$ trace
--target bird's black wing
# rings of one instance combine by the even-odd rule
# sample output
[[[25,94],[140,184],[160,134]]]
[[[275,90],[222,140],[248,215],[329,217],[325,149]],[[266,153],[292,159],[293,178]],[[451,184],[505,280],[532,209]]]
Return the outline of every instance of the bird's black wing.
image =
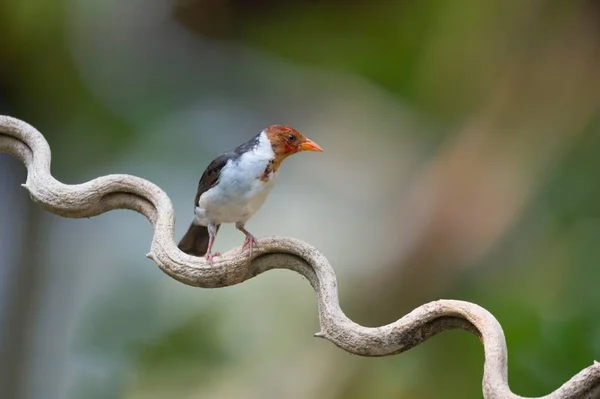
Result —
[[[202,256],[206,254],[210,237],[208,227],[196,224],[194,219],[186,233],[180,241],[178,245],[179,249],[188,254],[195,256]],[[219,180],[220,173],[229,160],[234,159],[240,156],[234,152],[227,152],[214,159],[208,166],[199,180],[198,187],[194,202],[194,208],[198,207],[198,202],[201,195],[216,185]],[[216,225],[217,232],[221,225]]]
[[[222,170],[229,160],[239,157],[239,155],[234,152],[228,152],[221,155],[212,161],[208,166],[202,175],[199,181],[197,191],[194,202],[194,207],[198,207],[198,202],[201,195],[213,187],[218,183],[221,170]]]

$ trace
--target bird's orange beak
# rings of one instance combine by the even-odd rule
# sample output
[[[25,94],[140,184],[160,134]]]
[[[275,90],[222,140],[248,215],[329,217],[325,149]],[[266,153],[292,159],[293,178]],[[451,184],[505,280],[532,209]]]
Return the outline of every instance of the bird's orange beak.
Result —
[[[322,148],[317,144],[311,140],[309,139],[305,139],[305,141],[301,144],[300,144],[298,148],[303,151],[323,152]]]

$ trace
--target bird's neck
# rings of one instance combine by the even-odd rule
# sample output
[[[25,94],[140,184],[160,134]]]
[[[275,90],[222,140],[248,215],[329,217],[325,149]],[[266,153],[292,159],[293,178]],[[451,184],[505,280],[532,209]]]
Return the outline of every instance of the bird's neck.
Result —
[[[250,151],[253,158],[265,160],[265,161],[269,162],[275,159],[276,155],[273,149],[271,142],[266,134],[263,130],[254,140],[255,144]]]

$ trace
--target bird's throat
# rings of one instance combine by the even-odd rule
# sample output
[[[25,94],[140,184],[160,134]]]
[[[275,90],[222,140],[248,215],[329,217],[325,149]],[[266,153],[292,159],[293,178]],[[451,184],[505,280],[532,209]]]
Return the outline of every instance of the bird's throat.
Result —
[[[278,157],[276,157],[271,160],[270,160],[265,168],[265,169],[260,178],[261,181],[269,181],[277,171],[282,161],[282,159],[278,159]]]

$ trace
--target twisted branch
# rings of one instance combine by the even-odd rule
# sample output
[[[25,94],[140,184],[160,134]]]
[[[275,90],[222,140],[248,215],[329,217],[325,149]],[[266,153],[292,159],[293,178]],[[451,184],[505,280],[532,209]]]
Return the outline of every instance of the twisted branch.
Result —
[[[364,327],[355,323],[344,314],[339,305],[337,282],[334,271],[323,254],[309,244],[293,238],[272,237],[259,240],[260,249],[255,250],[251,266],[239,248],[230,250],[216,260],[214,267],[209,267],[204,259],[187,255],[179,250],[174,241],[174,212],[171,201],[164,191],[149,181],[130,175],[106,175],[78,185],[66,185],[56,180],[50,173],[51,152],[48,144],[40,132],[26,123],[10,117],[0,116],[0,151],[14,155],[24,163],[28,171],[25,187],[33,200],[52,213],[71,218],[91,217],[116,209],[131,209],[143,215],[153,224],[154,233],[148,258],[154,260],[162,271],[184,284],[207,288],[225,287],[241,283],[268,270],[282,268],[293,270],[307,278],[316,292],[321,331],[314,335],[327,339],[348,352],[363,356],[385,356],[400,353],[410,349],[442,331],[459,328],[475,333],[483,343],[485,357],[483,381],[484,398],[522,398],[510,391],[507,379],[507,348],[501,326],[491,313],[476,304],[453,300],[439,300],[420,306],[394,323],[374,328]],[[545,398],[573,398],[594,397],[600,394],[600,363],[594,362]]]

